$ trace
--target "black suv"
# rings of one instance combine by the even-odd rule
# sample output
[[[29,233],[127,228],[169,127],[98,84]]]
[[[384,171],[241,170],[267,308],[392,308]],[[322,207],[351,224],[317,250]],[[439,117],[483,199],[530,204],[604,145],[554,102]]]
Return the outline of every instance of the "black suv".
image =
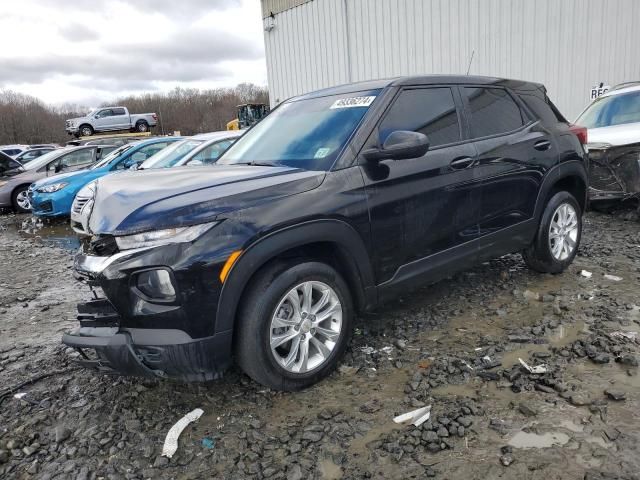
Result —
[[[561,273],[573,260],[579,245],[587,191],[586,152],[578,136],[546,96],[544,86],[528,82],[469,76],[424,76],[350,84],[308,94],[284,102],[236,142],[214,166],[123,173],[102,178],[80,190],[73,207],[82,220],[73,226],[92,236],[84,252],[77,254],[74,267],[78,275],[103,291],[105,297],[78,305],[80,328],[63,336],[63,343],[81,350],[85,365],[105,370],[194,381],[216,379],[233,360],[253,379],[274,389],[297,390],[315,383],[333,369],[349,343],[354,316],[415,285],[432,282],[487,259],[512,252],[521,252],[526,263],[538,272]]]

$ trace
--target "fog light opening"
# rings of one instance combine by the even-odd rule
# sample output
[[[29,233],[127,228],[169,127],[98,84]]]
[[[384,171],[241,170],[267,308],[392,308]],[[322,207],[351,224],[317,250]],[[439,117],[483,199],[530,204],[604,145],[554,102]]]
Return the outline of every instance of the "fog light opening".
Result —
[[[152,270],[149,270],[138,273],[136,280],[136,287],[142,294],[150,299],[155,299],[165,301],[169,301],[174,299],[176,294],[170,273],[164,269],[156,269]]]

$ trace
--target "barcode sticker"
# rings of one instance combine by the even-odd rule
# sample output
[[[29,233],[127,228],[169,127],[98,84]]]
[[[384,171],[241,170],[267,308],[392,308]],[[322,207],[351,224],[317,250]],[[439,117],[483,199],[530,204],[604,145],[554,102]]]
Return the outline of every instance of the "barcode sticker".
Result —
[[[353,97],[345,98],[337,100],[331,105],[330,109],[346,108],[361,107],[368,107],[375,100],[376,96],[361,96],[359,97]]]

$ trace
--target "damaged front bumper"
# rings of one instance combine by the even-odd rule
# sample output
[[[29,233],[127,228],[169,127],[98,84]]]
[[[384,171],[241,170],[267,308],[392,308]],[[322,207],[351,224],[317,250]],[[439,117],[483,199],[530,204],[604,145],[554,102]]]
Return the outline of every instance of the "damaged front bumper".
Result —
[[[81,353],[78,361],[81,365],[103,372],[157,378],[170,378],[188,382],[207,381],[220,378],[231,362],[232,331],[215,331],[215,314],[219,287],[210,271],[195,262],[182,263],[190,251],[186,245],[172,245],[140,248],[119,252],[102,243],[100,248],[111,253],[103,256],[80,252],[75,256],[74,269],[76,278],[92,287],[95,299],[78,304],[79,327],[63,335],[62,342]],[[136,282],[137,276],[152,270],[167,271],[175,288],[175,296],[168,300],[152,299],[139,289]],[[105,297],[96,293],[101,291]]]
[[[183,331],[170,329],[149,329],[123,328],[119,325],[121,320],[107,299],[99,298],[88,302],[78,304],[78,319],[81,327],[62,335],[62,343],[80,352],[80,358],[76,361],[83,366],[97,370],[103,373],[109,373],[148,377],[171,378],[189,382],[213,380],[219,378],[229,365],[231,359],[220,353],[226,351],[232,339],[230,333],[220,333],[210,337],[193,339]]]
[[[589,202],[605,202],[620,201],[640,196],[640,143],[628,144],[630,145],[616,146],[595,144],[589,145],[589,158],[590,162],[589,177]]]

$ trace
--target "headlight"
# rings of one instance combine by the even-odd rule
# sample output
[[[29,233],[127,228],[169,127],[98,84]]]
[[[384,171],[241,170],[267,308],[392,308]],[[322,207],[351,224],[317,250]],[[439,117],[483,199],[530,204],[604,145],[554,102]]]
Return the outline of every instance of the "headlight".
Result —
[[[175,243],[191,242],[203,234],[219,222],[211,222],[187,227],[180,227],[146,232],[138,234],[116,237],[116,242],[120,250],[125,250],[143,247],[150,247]]]
[[[40,193],[50,193],[57,192],[69,184],[67,183],[57,183],[49,185],[48,185],[41,187],[36,188],[36,191]]]

